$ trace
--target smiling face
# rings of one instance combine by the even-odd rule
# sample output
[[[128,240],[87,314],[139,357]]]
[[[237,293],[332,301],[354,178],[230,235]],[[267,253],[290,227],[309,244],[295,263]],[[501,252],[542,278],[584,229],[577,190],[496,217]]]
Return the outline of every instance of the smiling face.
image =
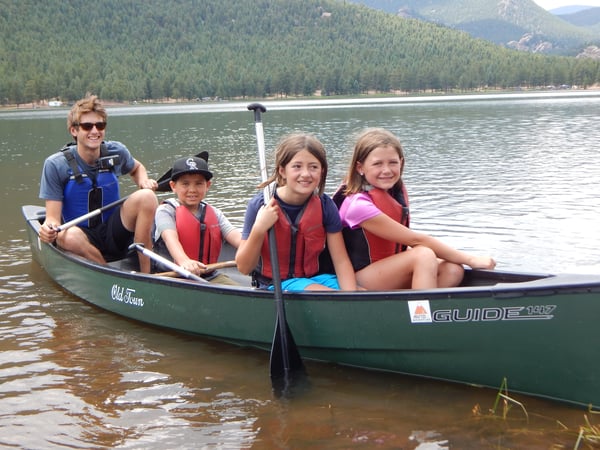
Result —
[[[391,145],[380,146],[372,150],[363,162],[356,162],[356,168],[357,172],[364,177],[367,182],[374,187],[384,190],[391,189],[400,179],[402,173],[403,161],[400,157],[397,150]]]
[[[86,153],[99,151],[100,146],[105,137],[105,129],[100,130],[94,125],[88,132],[81,125],[72,125],[70,128],[70,133],[74,138],[78,145],[78,150],[80,150],[80,155],[85,158],[81,153],[82,152]],[[81,115],[77,124],[88,124],[105,123],[105,118],[97,112],[88,112]]]
[[[285,184],[278,189],[278,194],[283,201],[292,204],[300,204],[305,202],[319,187],[323,169],[319,160],[307,150],[301,150],[295,154],[291,160],[283,167],[279,167],[279,174],[280,178]]]
[[[176,195],[180,203],[192,211],[196,211],[200,203],[205,197],[212,182],[206,180],[203,175],[196,173],[182,174],[176,181],[171,181],[170,184],[172,190]]]
[[[403,170],[405,162],[403,148],[398,138],[391,132],[382,128],[367,128],[357,136],[350,165],[344,181],[346,187],[344,191],[346,195],[362,192],[367,184],[376,185],[382,184],[387,186],[389,173],[395,173],[396,186],[401,188]],[[373,175],[376,171],[381,171],[383,165],[388,165],[380,176]],[[368,175],[370,179],[365,178],[365,171],[371,172]],[[399,169],[395,168],[399,160]]]

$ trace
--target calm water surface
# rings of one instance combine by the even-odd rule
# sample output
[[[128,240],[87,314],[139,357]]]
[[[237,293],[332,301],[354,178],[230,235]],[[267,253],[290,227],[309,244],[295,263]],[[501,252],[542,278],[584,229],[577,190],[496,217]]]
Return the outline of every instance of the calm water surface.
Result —
[[[21,204],[36,204],[42,161],[68,140],[64,110],[0,112],[0,177],[5,208],[1,224],[0,289],[0,446],[31,449],[54,448],[278,448],[529,449],[574,448],[586,410],[515,394],[527,413],[517,406],[491,414],[496,391],[308,362],[311,389],[300,397],[284,402],[273,398],[268,373],[268,354],[143,326],[95,309],[58,288],[31,259],[20,210]],[[268,109],[263,118],[268,153],[283,134],[298,130],[313,132],[324,142],[330,159],[329,192],[341,181],[349,159],[352,136],[366,126],[382,126],[396,133],[404,144],[407,162],[405,177],[411,198],[412,225],[464,250],[494,255],[499,269],[538,272],[600,273],[599,195],[600,167],[600,93],[464,98],[329,102],[264,102]],[[107,138],[123,141],[156,178],[164,173],[175,158],[208,149],[215,178],[208,198],[241,227],[246,200],[254,193],[259,177],[253,118],[243,102],[212,105],[110,108]],[[127,180],[121,187],[125,194],[134,189]],[[585,342],[594,352],[599,342]],[[600,418],[587,414],[594,425]]]

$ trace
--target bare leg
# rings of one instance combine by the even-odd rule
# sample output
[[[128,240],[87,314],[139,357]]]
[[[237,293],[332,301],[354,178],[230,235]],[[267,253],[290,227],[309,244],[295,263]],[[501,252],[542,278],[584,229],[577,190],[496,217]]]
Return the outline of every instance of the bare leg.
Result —
[[[317,283],[313,283],[315,284],[311,284],[306,287],[305,290],[310,291],[333,291],[334,289],[328,287]]]
[[[158,202],[156,196],[152,190],[146,189],[142,189],[135,192],[126,200],[121,209],[121,220],[126,229],[134,232],[134,242],[142,243],[147,249],[152,249],[153,243],[151,233],[154,221],[154,217]],[[151,260],[147,257],[138,252],[140,268],[141,273],[149,273],[151,266]]]
[[[90,243],[85,233],[78,227],[71,227],[59,233],[57,239],[57,243],[60,248],[86,258],[97,263],[106,264],[105,260],[99,249]]]
[[[464,269],[462,265],[457,264],[446,261],[440,260],[438,268],[438,275],[437,279],[438,287],[455,287],[459,285],[462,281],[464,276]]]
[[[371,264],[356,273],[358,284],[368,290],[419,289],[436,288],[437,284],[438,263],[435,255],[432,250],[426,247],[418,246],[407,251],[396,254]]]

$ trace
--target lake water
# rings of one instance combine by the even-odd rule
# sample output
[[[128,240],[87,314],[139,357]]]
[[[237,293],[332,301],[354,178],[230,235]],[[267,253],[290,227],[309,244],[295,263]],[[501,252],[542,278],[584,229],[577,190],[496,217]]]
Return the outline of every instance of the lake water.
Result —
[[[507,412],[490,413],[497,395],[491,390],[307,362],[312,389],[298,398],[284,402],[273,397],[268,372],[268,353],[236,347],[140,325],[93,308],[58,288],[31,259],[20,208],[22,204],[38,204],[39,177],[44,158],[67,142],[66,109],[0,112],[0,172],[5,209],[1,223],[0,263],[0,446],[19,448],[209,448],[213,449],[276,448],[494,449],[499,448],[528,449],[573,448],[586,415],[596,425],[600,419],[582,409],[516,394],[528,414],[515,405]],[[345,174],[353,135],[367,126],[382,126],[399,135],[406,153],[405,177],[411,200],[411,225],[461,249],[494,256],[501,270],[544,272],[600,273],[600,196],[600,91],[522,95],[384,99],[372,100],[263,102],[268,109],[263,118],[268,159],[280,136],[292,131],[314,132],[325,145],[330,163],[327,192],[332,192]],[[234,223],[241,226],[246,202],[260,181],[253,116],[241,101],[216,104],[110,107],[107,138],[124,142],[155,178],[163,174],[175,158],[207,150],[215,177],[208,200],[225,211]],[[121,191],[128,194],[134,187],[125,179]],[[583,342],[595,352],[599,342]]]

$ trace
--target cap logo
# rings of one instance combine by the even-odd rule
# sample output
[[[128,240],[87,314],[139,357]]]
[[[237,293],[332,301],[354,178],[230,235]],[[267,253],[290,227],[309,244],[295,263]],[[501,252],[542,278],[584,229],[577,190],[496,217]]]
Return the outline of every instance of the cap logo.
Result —
[[[187,167],[188,165],[189,170],[198,170],[197,164],[196,163],[193,158],[188,158],[186,161]]]

